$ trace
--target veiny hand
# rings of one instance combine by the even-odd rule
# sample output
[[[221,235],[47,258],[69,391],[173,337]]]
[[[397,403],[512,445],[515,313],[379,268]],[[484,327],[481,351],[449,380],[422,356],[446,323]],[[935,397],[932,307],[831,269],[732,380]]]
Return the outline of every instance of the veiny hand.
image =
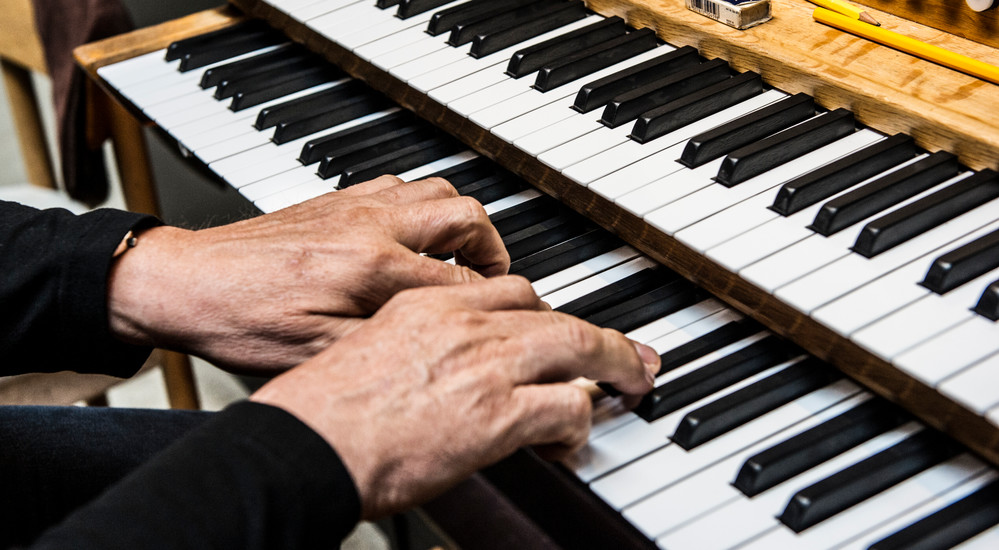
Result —
[[[509,256],[479,202],[459,195],[451,185],[439,177],[407,184],[392,176],[383,177],[267,215],[221,227],[193,232],[167,226],[143,231],[136,246],[116,260],[108,286],[111,330],[125,341],[176,349],[200,355],[231,371],[274,372],[303,362],[355,327],[398,291],[412,287],[453,284],[507,273]],[[457,266],[418,254],[455,251]]]
[[[373,519],[426,500],[479,469],[526,445],[541,445],[547,457],[558,458],[579,449],[586,441],[590,425],[591,401],[585,390],[567,382],[580,376],[610,382],[625,393],[641,395],[651,390],[660,359],[653,349],[630,341],[621,334],[548,309],[522,277],[502,277],[455,286],[406,290],[392,299],[366,323],[303,365],[281,375],[260,389],[251,399],[286,409],[311,427],[336,449],[357,485],[365,518]]]

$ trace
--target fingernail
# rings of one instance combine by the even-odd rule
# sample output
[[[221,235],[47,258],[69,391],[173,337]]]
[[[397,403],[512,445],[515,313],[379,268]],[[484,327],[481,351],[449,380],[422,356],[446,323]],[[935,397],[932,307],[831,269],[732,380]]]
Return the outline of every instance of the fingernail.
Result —
[[[653,348],[637,342],[633,342],[635,348],[647,370],[647,373],[652,381],[658,373],[661,365],[661,360],[659,355]]]

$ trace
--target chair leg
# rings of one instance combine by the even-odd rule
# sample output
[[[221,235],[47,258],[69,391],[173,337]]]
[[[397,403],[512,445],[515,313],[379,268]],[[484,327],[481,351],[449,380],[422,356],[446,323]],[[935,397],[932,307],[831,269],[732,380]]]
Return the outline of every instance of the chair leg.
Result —
[[[30,71],[21,67],[0,60],[4,83],[16,129],[28,178],[31,183],[40,187],[56,189],[56,182],[52,167],[52,161],[46,141],[44,127],[38,107]]]
[[[200,402],[196,386],[190,357],[185,354],[164,350],[162,363],[161,367],[171,408],[176,409],[187,409],[196,410],[200,409]]]
[[[157,197],[144,133],[141,124],[122,106],[95,85],[91,85],[88,90],[92,115],[106,121],[114,149],[125,202],[129,211],[160,215],[158,197]]]

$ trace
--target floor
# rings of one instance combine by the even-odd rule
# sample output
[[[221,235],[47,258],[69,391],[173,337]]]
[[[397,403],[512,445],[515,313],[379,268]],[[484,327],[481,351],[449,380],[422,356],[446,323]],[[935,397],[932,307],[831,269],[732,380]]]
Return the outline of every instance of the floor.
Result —
[[[226,222],[229,214],[221,215],[211,210],[218,197],[225,195],[226,191],[206,182],[206,178],[185,166],[162,140],[150,134],[150,145],[157,181],[176,182],[176,187],[167,186],[161,197],[168,221],[178,225],[195,226]],[[68,199],[64,194],[34,187],[26,183],[26,174],[20,152],[5,91],[0,80],[0,193],[0,199],[20,202],[41,208],[62,207],[78,212],[85,212],[85,207]],[[195,357],[194,366],[199,395],[205,410],[218,410],[249,395],[249,391],[243,381]],[[115,386],[108,394],[109,405],[119,407],[167,408],[168,404],[162,377],[158,370],[153,370]],[[218,6],[218,0],[181,0],[169,2],[153,2],[146,0],[125,0],[140,27],[198,10]],[[341,548],[349,550],[383,550],[391,547],[389,540],[377,526],[363,522]],[[196,186],[208,199],[193,201],[201,205],[202,210],[194,213],[181,213],[190,197],[190,189],[186,186]],[[122,208],[123,202],[116,181],[112,181],[112,194],[104,206]],[[51,87],[46,77],[36,77],[35,82],[39,97],[47,98]],[[42,112],[50,131],[53,127],[51,108]],[[50,138],[50,151],[54,147]]]

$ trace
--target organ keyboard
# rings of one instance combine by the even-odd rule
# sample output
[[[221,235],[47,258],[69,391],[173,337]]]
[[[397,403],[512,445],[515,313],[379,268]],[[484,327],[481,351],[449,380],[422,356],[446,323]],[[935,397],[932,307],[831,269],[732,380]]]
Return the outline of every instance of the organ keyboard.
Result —
[[[731,68],[750,47],[735,40],[727,62],[700,58],[718,46],[705,34],[700,52],[684,44],[692,28],[713,25],[667,7],[651,16],[642,4],[614,11],[636,26],[670,16],[659,37],[568,1],[411,1],[407,2],[327,0],[239,0],[237,6],[281,29],[304,49],[255,21],[230,27],[226,11],[198,15],[220,30],[114,64],[84,62],[109,86],[264,213],[391,171],[408,180],[440,174],[483,202],[512,253],[512,271],[527,276],[552,307],[625,332],[664,354],[656,389],[631,413],[610,397],[598,401],[590,445],[565,467],[642,536],[664,548],[795,547],[905,546],[928,532],[948,544],[976,535],[966,546],[994,544],[999,535],[994,468],[819,361],[815,355],[968,446],[993,464],[999,463],[999,330],[995,326],[999,179],[993,171],[999,135],[995,123],[948,111],[936,119],[914,111],[924,100],[872,110],[872,93],[852,89],[862,71],[842,79],[843,91],[795,94],[799,85],[767,68],[780,64],[795,79],[804,70],[798,61],[774,59],[755,65],[764,76]],[[999,92],[989,84],[966,83],[969,106],[999,106]],[[942,518],[973,516],[969,508],[986,510],[960,534]],[[776,2],[792,25],[801,24],[800,6]],[[772,25],[762,36],[803,31]],[[584,218],[537,192],[532,185],[558,198]],[[381,94],[418,113],[412,117]],[[740,308],[732,310],[699,287]],[[836,108],[846,97],[853,111]]]

